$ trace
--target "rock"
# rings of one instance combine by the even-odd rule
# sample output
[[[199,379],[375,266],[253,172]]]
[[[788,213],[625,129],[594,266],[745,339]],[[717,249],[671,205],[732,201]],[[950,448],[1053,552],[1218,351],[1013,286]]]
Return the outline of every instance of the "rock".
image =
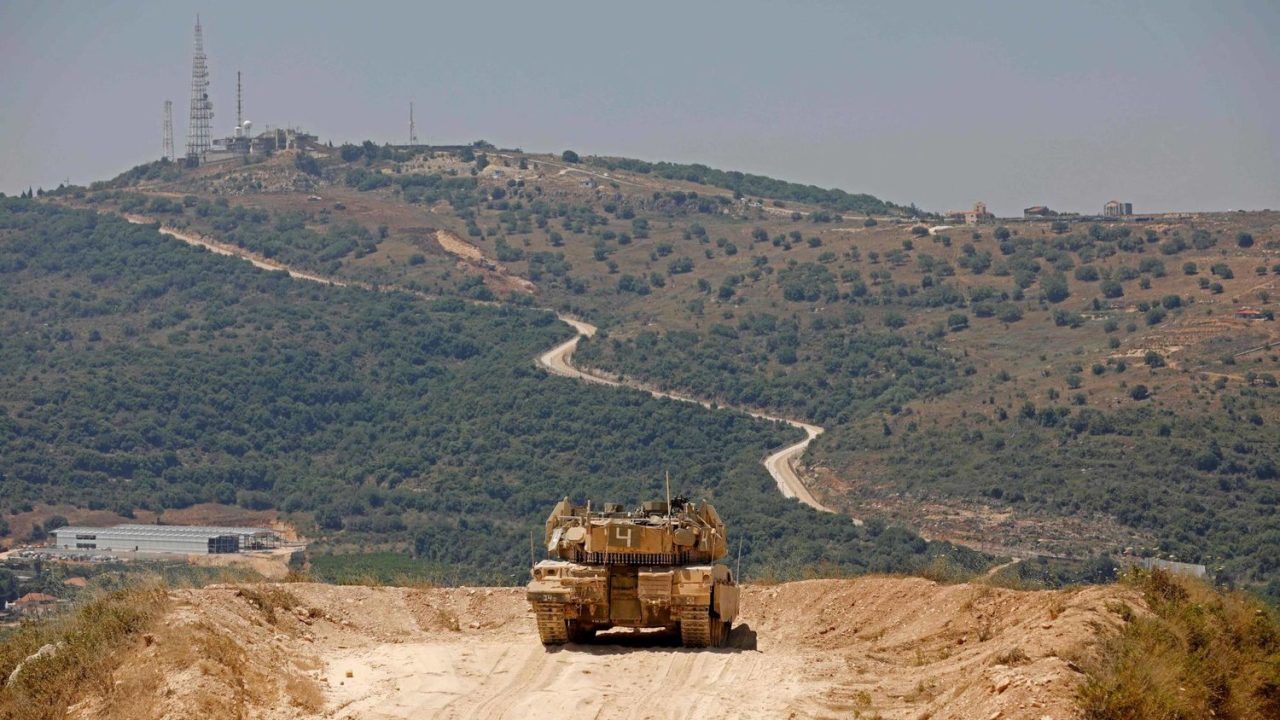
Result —
[[[996,680],[994,687],[995,693],[1003,693],[1008,688],[1011,683],[1011,679],[1006,676]]]
[[[63,643],[56,644],[46,644],[41,647],[34,653],[20,662],[9,675],[6,684],[12,684],[21,673],[27,663],[48,656],[54,656]]]

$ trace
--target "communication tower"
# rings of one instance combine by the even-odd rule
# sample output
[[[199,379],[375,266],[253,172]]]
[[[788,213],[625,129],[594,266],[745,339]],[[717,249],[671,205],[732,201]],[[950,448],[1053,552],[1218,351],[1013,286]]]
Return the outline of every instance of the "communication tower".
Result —
[[[242,111],[242,95],[241,72],[237,70],[236,114],[236,126],[240,128],[243,124]]]
[[[162,159],[172,161],[175,159],[173,135],[172,114],[172,101],[166,100],[164,104],[163,129],[163,148]]]
[[[416,134],[416,128],[414,120],[414,113],[413,102],[410,103],[409,126],[409,145],[418,145],[418,138]]]
[[[198,14],[195,33],[187,146],[187,163],[194,166],[200,164],[210,148],[210,122],[213,116],[212,105],[208,92],[209,80],[206,57],[203,46],[202,29]]]

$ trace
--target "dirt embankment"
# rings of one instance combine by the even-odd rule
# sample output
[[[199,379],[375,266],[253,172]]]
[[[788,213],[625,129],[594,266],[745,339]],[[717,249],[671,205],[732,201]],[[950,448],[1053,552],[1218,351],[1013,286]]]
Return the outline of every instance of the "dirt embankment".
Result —
[[[173,607],[158,629],[125,654],[111,686],[86,688],[71,718],[534,718],[621,717],[630,718],[809,717],[960,718],[1073,718],[1074,691],[1081,678],[1072,661],[1118,624],[1117,601],[1138,607],[1137,597],[1117,587],[1045,592],[1018,592],[979,585],[942,586],[919,578],[866,577],[852,580],[817,580],[745,589],[744,610],[727,649],[687,651],[665,636],[607,633],[591,644],[546,651],[540,644],[520,588],[422,589],[296,584],[209,588],[174,592]]]

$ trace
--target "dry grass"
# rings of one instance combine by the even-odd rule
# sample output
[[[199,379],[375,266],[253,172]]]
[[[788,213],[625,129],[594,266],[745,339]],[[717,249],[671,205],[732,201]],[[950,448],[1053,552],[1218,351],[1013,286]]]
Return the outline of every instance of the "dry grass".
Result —
[[[995,658],[996,663],[1011,666],[1015,666],[1024,664],[1030,661],[1030,658],[1020,646],[1015,646],[997,655]]]
[[[13,681],[0,688],[0,718],[20,718],[35,720],[62,718],[75,695],[86,687],[109,692],[113,672],[123,649],[131,643],[138,642],[168,606],[167,590],[157,582],[104,594],[85,603],[77,609],[47,621],[26,623],[0,645],[0,677],[7,678],[21,665],[21,669]],[[37,658],[33,656],[47,644],[55,649]]]
[[[1231,720],[1260,720],[1280,717],[1280,619],[1275,610],[1242,593],[1221,593],[1202,582],[1157,571],[1133,574],[1126,580],[1142,591],[1152,612],[1148,615],[1125,613],[1130,618],[1120,635],[1105,643],[1097,656],[1085,665],[1088,679],[1080,692],[1081,707],[1088,720],[1225,718]]]
[[[237,591],[237,596],[242,597],[261,612],[267,621],[273,625],[278,621],[277,611],[292,611],[300,602],[297,597],[288,591],[276,586],[264,586],[255,587],[249,586],[242,586]]]
[[[284,688],[286,694],[293,705],[311,713],[319,713],[324,709],[325,703],[324,693],[317,682],[310,678],[300,675],[290,675],[285,679]]]

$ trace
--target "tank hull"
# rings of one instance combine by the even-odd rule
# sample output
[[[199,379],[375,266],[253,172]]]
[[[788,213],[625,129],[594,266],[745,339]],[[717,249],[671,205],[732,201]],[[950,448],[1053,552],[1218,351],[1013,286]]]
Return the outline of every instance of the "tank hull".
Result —
[[[727,567],[719,564],[672,565],[591,565],[562,560],[543,560],[534,566],[532,579],[527,589],[527,597],[535,613],[543,645],[555,645],[588,639],[597,631],[617,627],[679,630],[684,645],[694,647],[720,646],[725,642],[730,627],[738,612],[739,589],[734,583]]]

